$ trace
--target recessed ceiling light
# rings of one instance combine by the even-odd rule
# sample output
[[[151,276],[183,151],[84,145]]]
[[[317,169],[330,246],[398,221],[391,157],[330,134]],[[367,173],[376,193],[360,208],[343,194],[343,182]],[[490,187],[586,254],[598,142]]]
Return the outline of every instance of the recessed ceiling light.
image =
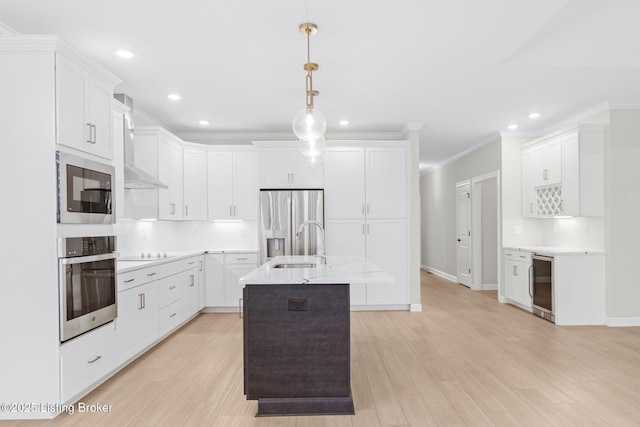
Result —
[[[178,94],[174,94],[176,93],[172,94],[169,94],[168,97],[170,100],[174,100],[174,101],[182,99],[180,98],[182,97]]]
[[[130,58],[134,56],[133,52],[130,51],[125,49],[120,49],[115,52],[117,56],[121,57],[122,58]]]
[[[510,124],[509,126],[508,124],[508,129],[510,130],[514,130],[518,128],[518,125],[516,124]]]
[[[198,123],[201,125],[206,126],[204,125],[208,125],[211,123],[207,120],[200,120]]]
[[[542,115],[540,113],[534,112],[529,114],[529,118],[533,119],[538,118]]]
[[[340,119],[339,124],[344,126],[349,125],[350,121],[349,123],[349,120],[341,120]]]

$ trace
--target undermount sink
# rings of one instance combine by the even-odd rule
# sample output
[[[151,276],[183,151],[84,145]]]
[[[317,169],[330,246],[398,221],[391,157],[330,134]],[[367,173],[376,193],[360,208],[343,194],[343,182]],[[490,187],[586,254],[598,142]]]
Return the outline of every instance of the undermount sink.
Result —
[[[316,267],[316,264],[310,263],[279,263],[281,264],[276,264],[271,268],[312,268]]]

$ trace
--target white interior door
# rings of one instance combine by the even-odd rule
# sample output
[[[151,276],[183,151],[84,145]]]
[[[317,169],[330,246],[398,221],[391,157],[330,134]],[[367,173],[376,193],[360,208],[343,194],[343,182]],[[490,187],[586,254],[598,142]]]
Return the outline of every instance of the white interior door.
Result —
[[[457,279],[460,284],[470,287],[472,282],[471,260],[472,262],[471,251],[471,202],[470,183],[467,181],[456,184],[457,202]]]

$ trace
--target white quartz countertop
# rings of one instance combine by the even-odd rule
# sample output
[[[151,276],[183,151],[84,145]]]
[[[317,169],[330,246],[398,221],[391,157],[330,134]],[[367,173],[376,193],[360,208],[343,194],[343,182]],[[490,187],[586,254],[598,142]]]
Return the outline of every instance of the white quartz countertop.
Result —
[[[119,274],[139,269],[176,261],[194,256],[202,255],[204,251],[184,251],[180,252],[169,252],[167,257],[155,258],[148,260],[138,260],[134,261],[130,260],[124,261],[118,258],[117,265],[117,272]]]
[[[604,251],[600,249],[566,247],[539,246],[505,246],[504,249],[520,250],[523,251],[531,252],[543,255],[603,255]]]
[[[360,283],[393,283],[394,279],[375,264],[366,258],[353,256],[326,256],[326,264],[319,264],[320,258],[316,256],[279,256],[260,266],[248,274],[240,278],[240,285],[266,284],[330,284],[347,283],[351,284]],[[308,264],[314,264],[316,267],[302,268],[274,268],[279,264],[293,264],[291,263]]]

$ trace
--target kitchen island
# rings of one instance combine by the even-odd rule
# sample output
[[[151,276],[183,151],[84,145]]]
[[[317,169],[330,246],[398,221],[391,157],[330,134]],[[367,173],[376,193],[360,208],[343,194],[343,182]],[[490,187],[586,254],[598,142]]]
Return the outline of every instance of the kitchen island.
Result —
[[[239,280],[243,288],[244,366],[244,391],[248,400],[258,400],[258,416],[354,414],[354,410],[350,387],[350,318],[349,283],[393,283],[393,278],[366,259],[357,257],[328,256],[324,265],[321,257],[286,256],[274,258]]]

